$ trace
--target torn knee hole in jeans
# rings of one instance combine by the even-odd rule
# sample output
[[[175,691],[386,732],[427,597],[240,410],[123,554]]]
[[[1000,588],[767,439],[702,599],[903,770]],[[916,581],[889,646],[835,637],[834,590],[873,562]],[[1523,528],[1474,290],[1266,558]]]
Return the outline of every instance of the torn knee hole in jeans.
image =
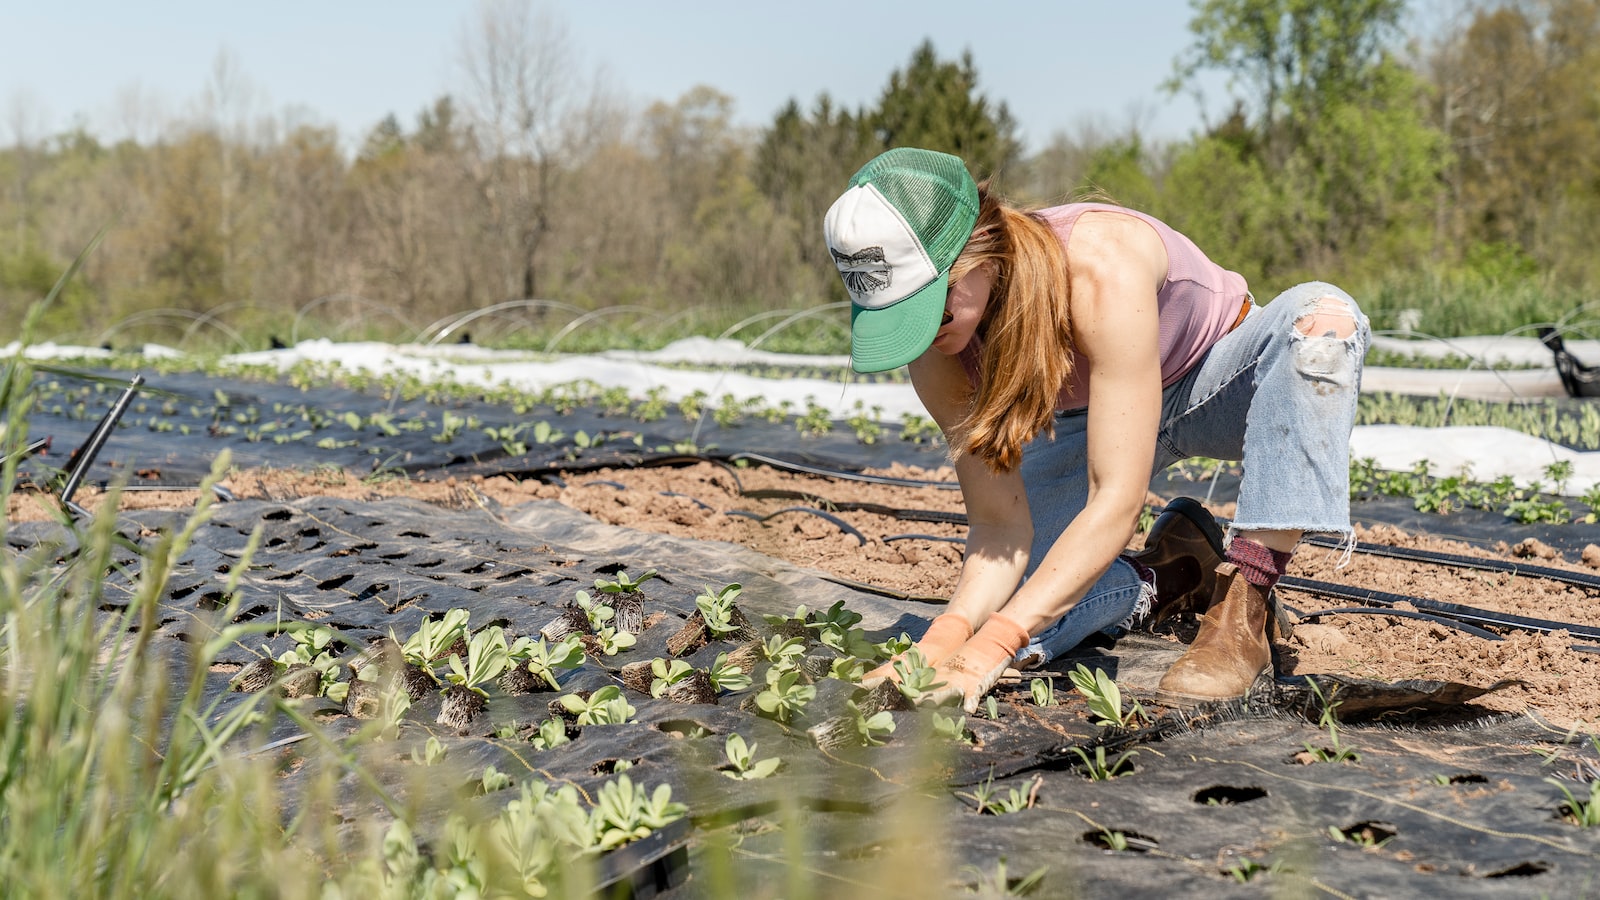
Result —
[[[1295,326],[1301,335],[1308,337],[1318,336],[1328,338],[1347,339],[1353,336],[1356,330],[1356,320],[1353,310],[1340,299],[1333,297],[1322,297],[1315,301],[1315,309],[1296,319]]]
[[[1356,317],[1350,306],[1335,297],[1324,297],[1314,301],[1314,308],[1296,320],[1295,325],[1299,338],[1295,347],[1296,369],[1309,379],[1318,382],[1318,392],[1327,393],[1353,383],[1356,357],[1352,350],[1357,329]]]

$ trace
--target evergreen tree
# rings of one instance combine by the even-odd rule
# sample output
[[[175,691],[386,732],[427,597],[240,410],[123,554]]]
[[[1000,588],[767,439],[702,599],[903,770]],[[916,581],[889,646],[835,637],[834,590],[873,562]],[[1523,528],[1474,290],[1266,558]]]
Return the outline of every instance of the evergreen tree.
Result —
[[[1021,148],[1016,135],[1016,125],[1005,102],[994,103],[978,90],[978,74],[970,52],[964,52],[959,62],[940,61],[930,40],[915,49],[906,68],[894,71],[870,120],[876,139],[883,148],[911,146],[951,153],[964,159],[975,177],[982,179],[1003,171],[1019,160]]]

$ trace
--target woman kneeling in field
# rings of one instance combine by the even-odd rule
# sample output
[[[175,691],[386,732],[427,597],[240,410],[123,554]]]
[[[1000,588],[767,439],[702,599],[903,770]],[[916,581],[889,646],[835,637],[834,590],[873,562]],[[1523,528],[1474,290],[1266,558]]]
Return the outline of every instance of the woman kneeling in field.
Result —
[[[915,389],[952,449],[970,521],[966,558],[947,611],[934,619],[916,646],[970,712],[1008,666],[1039,666],[1095,632],[1129,627],[1151,613],[1192,604],[1202,613],[1197,638],[1161,680],[1157,696],[1176,705],[1243,697],[1257,677],[1270,671],[1269,596],[1304,531],[1353,537],[1348,511],[1348,452],[1369,325],[1350,295],[1327,283],[1304,283],[1257,307],[1242,276],[1216,265],[1188,239],[1152,216],[1111,205],[1080,203],[1030,211],[1012,207],[974,182],[960,158],[902,147],[882,154],[861,169],[825,216],[825,238],[852,299],[852,366],[863,373],[908,366]],[[1126,554],[1154,472],[1191,455],[1242,461],[1243,477],[1226,550],[1214,521],[1194,502],[1169,505],[1139,554]],[[894,676],[886,666],[868,680]]]

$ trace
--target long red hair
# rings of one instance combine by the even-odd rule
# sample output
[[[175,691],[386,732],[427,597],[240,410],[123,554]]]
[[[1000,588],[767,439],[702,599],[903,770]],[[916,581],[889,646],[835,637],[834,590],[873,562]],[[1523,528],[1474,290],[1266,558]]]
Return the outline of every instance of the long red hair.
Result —
[[[979,186],[980,209],[972,234],[950,271],[952,283],[980,266],[992,266],[994,279],[986,309],[977,329],[982,338],[977,392],[971,409],[950,439],[955,454],[975,454],[997,472],[1013,471],[1021,462],[1022,446],[1042,432],[1053,435],[1053,419],[1059,392],[1072,375],[1072,341],[1070,329],[1070,280],[1065,249],[1053,229],[1033,212],[1013,207],[989,191],[987,182]]]

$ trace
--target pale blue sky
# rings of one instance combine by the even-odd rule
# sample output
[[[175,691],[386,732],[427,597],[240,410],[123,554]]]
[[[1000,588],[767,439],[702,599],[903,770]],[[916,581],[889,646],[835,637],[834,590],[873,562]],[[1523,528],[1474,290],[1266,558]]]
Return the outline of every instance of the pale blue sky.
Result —
[[[1010,105],[1030,149],[1038,149],[1054,133],[1093,122],[1118,132],[1135,120],[1153,137],[1182,138],[1201,123],[1200,111],[1190,96],[1171,97],[1158,88],[1189,41],[1189,0],[1087,0],[956,2],[685,0],[671,2],[557,0],[547,7],[565,22],[584,70],[605,67],[614,85],[636,104],[674,99],[696,84],[706,83],[734,97],[741,123],[762,126],[792,96],[807,106],[823,91],[851,107],[874,102],[892,70],[904,65],[915,45],[930,37],[944,59],[972,50],[985,93]],[[463,91],[459,39],[474,7],[470,3],[411,0],[295,0],[248,4],[211,0],[0,0],[0,145],[14,142],[18,122],[35,138],[81,121],[102,138],[150,137],[162,116],[182,115],[199,99],[220,51],[229,53],[252,91],[254,112],[280,114],[290,110],[311,121],[336,124],[349,145],[391,111],[409,128],[419,110],[441,94]],[[1228,108],[1223,81],[1213,77],[1203,108],[1215,118]]]

